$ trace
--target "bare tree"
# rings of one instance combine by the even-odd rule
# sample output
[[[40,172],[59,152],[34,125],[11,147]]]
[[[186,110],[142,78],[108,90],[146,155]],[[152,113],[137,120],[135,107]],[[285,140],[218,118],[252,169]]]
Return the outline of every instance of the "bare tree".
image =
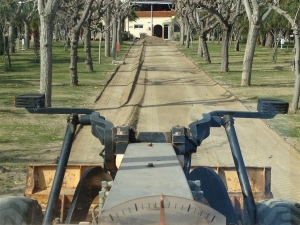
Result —
[[[232,28],[238,16],[240,16],[243,12],[241,2],[241,0],[235,0],[237,1],[229,0],[193,0],[193,2],[215,16],[219,21],[222,28],[222,51],[221,72],[228,72],[229,70],[229,52],[228,54],[229,48],[229,44]]]
[[[300,31],[299,23],[300,23],[299,13],[300,5],[298,7],[297,11],[295,15],[295,18],[292,18],[290,14],[286,11],[282,10],[279,6],[278,2],[277,0],[274,4],[270,4],[271,8],[275,10],[278,13],[286,18],[291,25],[293,31],[295,43],[294,49],[295,47],[295,54],[294,58],[295,68],[295,79],[294,92],[292,102],[291,110],[295,113],[298,109],[300,92],[300,43],[299,39]]]
[[[239,17],[236,21],[233,27],[233,30],[232,31],[234,35],[235,44],[234,48],[235,46],[235,51],[240,51],[240,41],[242,33],[246,27],[247,25],[245,21],[245,17],[243,16],[241,17]]]
[[[10,18],[9,23],[8,37],[9,47],[9,52],[11,52],[11,53],[15,52],[15,43],[16,33],[15,35],[16,21],[17,19],[21,13],[22,9],[24,5],[23,2],[19,1],[13,1],[11,4],[13,5],[16,11],[15,12],[12,10],[10,15],[9,18]],[[18,6],[15,6],[16,5]]]
[[[92,15],[95,10],[95,9],[90,8],[92,9],[90,10],[86,20],[84,24],[83,23],[84,37],[84,45],[85,57],[86,71],[90,71],[89,72],[93,71],[93,64],[91,52],[91,26],[92,18],[91,20]]]
[[[250,86],[251,82],[251,77],[253,60],[256,44],[257,39],[261,26],[263,22],[267,17],[270,13],[272,9],[269,6],[266,10],[265,4],[264,4],[259,0],[243,0],[244,5],[248,19],[249,23],[249,27],[247,41],[245,49],[243,64],[241,83],[241,86]],[[265,12],[262,12],[262,9],[265,9]]]
[[[52,58],[53,24],[56,13],[60,0],[38,0],[38,10],[40,17],[40,53],[41,57],[40,70],[40,93],[45,93],[45,106],[50,108],[51,104],[52,84]]]
[[[111,4],[107,2],[109,2],[109,0],[104,1],[106,2],[107,6],[106,12],[104,17],[105,23],[105,56],[108,57],[110,56],[110,37],[111,37],[110,33],[110,29],[107,29],[112,27],[110,27],[111,21]]]
[[[70,86],[77,86],[78,84],[78,72],[77,68],[78,56],[78,45],[80,36],[80,32],[82,28],[83,24],[87,19],[90,13],[90,9],[94,1],[95,0],[87,0],[87,1],[77,4],[75,7],[72,18],[73,18],[73,22],[72,27],[70,31],[71,39],[71,48],[70,57],[71,55],[70,64]]]
[[[30,31],[30,24],[34,17],[37,17],[37,1],[32,2],[34,3],[26,3],[24,6],[21,14],[24,25],[24,45],[25,49],[28,49],[30,46],[30,39],[29,35]]]

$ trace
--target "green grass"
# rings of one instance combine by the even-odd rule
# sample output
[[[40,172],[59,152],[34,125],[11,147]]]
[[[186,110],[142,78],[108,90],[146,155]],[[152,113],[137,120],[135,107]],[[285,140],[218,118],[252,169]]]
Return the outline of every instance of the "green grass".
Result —
[[[65,131],[67,115],[36,115],[30,114],[24,109],[14,107],[13,100],[15,95],[23,93],[39,93],[40,64],[36,63],[33,49],[28,49],[24,51],[19,51],[11,54],[12,64],[12,68],[5,69],[5,64],[2,55],[0,59],[0,119],[1,123],[0,136],[0,194],[12,190],[21,179],[24,186],[24,177],[26,165],[32,163],[55,163],[59,154]],[[104,57],[104,47],[102,47],[101,64],[98,64],[98,42],[92,42],[92,57],[94,61],[94,72],[87,72],[85,68],[85,60],[82,42],[78,50],[79,59],[78,68],[79,86],[73,87],[69,86],[70,80],[70,74],[69,70],[70,60],[70,55],[69,51],[64,51],[63,43],[55,42],[53,49],[53,74],[52,107],[81,107],[92,108],[96,98],[100,93],[109,77],[116,70],[116,65],[112,65],[112,57]],[[118,60],[122,60],[130,47],[131,43],[124,43],[118,56]]]
[[[279,98],[287,101],[291,104],[294,87],[295,75],[291,68],[291,63],[293,59],[292,43],[286,43],[282,49],[278,49],[278,56],[276,64],[272,62],[272,49],[257,45],[256,47],[250,87],[240,87],[245,44],[241,44],[241,51],[237,52],[234,51],[234,46],[230,47],[229,52],[229,73],[224,73],[220,72],[221,68],[221,45],[209,42],[208,46],[212,62],[211,64],[205,63],[203,59],[197,56],[197,47],[195,43],[193,47],[187,49],[183,46],[178,45],[178,49],[187,55],[199,68],[203,70],[213,79],[218,83],[231,92],[245,104],[252,104],[256,103],[258,98],[265,97]],[[265,121],[286,140],[296,147],[296,148],[300,153],[300,117],[298,113],[294,114],[291,113],[287,115],[277,115],[274,119]]]

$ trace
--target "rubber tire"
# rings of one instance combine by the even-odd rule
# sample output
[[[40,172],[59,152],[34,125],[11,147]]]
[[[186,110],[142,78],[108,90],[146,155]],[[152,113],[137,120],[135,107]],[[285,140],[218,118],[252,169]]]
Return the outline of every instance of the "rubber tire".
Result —
[[[256,203],[257,215],[257,225],[299,225],[300,223],[300,204],[291,201],[280,199],[268,199],[270,200],[266,200],[260,201]]]
[[[21,196],[16,196],[12,197],[0,198],[0,224],[3,225],[25,225],[23,224],[30,225],[41,224],[42,222],[43,217],[42,213],[42,209],[41,207],[36,200]]]

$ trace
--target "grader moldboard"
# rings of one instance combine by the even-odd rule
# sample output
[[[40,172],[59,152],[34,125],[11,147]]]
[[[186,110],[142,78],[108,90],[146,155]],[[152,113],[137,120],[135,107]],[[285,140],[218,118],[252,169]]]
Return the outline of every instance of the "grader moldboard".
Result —
[[[258,99],[258,112],[224,111],[214,111],[203,115],[203,118],[191,123],[188,128],[177,126],[172,127],[170,132],[136,132],[127,126],[116,127],[93,110],[80,108],[44,108],[44,95],[36,94],[24,94],[16,96],[15,101],[16,107],[24,107],[31,113],[62,114],[70,114],[67,121],[67,128],[60,156],[57,165],[29,165],[27,175],[27,185],[24,197],[13,197],[3,198],[0,203],[0,224],[101,224],[154,224],[159,225],[198,224],[300,224],[300,207],[298,203],[282,200],[274,199],[271,190],[271,168],[245,167],[234,126],[234,118],[253,118],[269,119],[280,113],[287,113],[288,103],[280,100],[270,99]],[[191,167],[191,155],[196,152],[197,148],[210,134],[210,127],[223,127],[225,128],[234,161],[235,167]],[[104,148],[100,154],[104,159],[103,166],[97,165],[68,165],[68,160],[77,125],[90,125],[92,134],[99,139]],[[124,155],[121,163],[118,167],[116,160],[120,155]]]

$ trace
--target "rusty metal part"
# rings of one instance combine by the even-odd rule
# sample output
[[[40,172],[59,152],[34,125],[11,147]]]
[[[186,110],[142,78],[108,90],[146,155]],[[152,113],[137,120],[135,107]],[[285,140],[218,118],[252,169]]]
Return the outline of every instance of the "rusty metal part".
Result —
[[[232,205],[236,214],[243,217],[244,207],[244,199],[237,173],[235,167],[210,167],[219,175],[224,184],[226,188]],[[271,190],[271,167],[246,167],[246,169],[255,201],[256,202],[261,200],[274,198]],[[196,168],[197,167],[191,167],[191,171]]]
[[[81,221],[85,221],[91,205],[93,201],[98,195],[102,185],[102,181],[107,181],[112,179],[108,173],[104,171],[103,167],[92,167],[87,170],[83,175],[80,180],[76,188],[68,213],[65,223],[77,223]]]
[[[24,195],[27,197],[35,199],[38,201],[42,208],[44,213],[47,205],[50,192],[56,169],[56,165],[54,164],[49,165],[41,164],[39,165],[28,165],[27,170],[27,174],[26,187]],[[97,166],[101,167],[101,165],[89,164],[76,164],[67,166],[60,193],[58,204],[56,206],[55,218],[56,217],[60,218],[62,213],[62,207],[63,209],[64,220],[65,219],[66,213],[69,209],[75,192],[75,188],[83,175],[89,168]],[[92,203],[91,207],[98,205],[98,197],[96,197]],[[90,213],[87,217],[91,217]]]
[[[257,201],[272,197],[271,186],[271,167],[246,167],[246,169],[250,183],[254,196],[255,201]],[[229,195],[234,194],[235,196],[240,195],[242,196],[241,188],[235,167],[217,167],[205,166],[213,169],[220,177],[226,187],[227,191],[228,191]],[[192,166],[191,171],[198,167]]]

